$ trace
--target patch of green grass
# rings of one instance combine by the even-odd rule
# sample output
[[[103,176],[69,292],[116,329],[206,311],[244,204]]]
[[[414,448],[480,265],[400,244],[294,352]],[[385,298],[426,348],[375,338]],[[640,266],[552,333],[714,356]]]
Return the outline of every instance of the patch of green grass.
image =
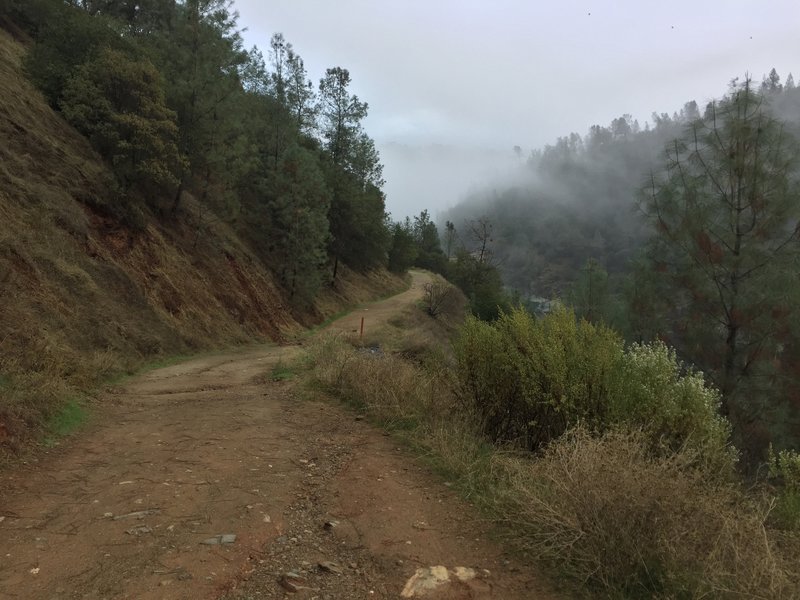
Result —
[[[70,399],[55,413],[49,418],[46,427],[47,434],[44,440],[44,444],[49,447],[55,446],[59,439],[72,434],[85,424],[88,419],[89,414],[84,404],[80,401],[76,399]]]
[[[795,531],[800,531],[800,491],[792,489],[786,489],[778,498],[774,509],[771,515],[776,525],[781,529]]]
[[[270,377],[272,381],[284,381],[292,379],[295,375],[295,371],[291,366],[287,365],[280,360],[273,368],[271,372]]]

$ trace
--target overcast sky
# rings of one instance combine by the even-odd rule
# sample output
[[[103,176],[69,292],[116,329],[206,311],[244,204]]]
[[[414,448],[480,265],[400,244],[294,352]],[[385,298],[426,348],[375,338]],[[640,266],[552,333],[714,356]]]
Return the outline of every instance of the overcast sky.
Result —
[[[629,112],[643,124],[653,111],[673,113],[691,98],[701,103],[724,93],[730,79],[748,72],[759,79],[774,66],[784,79],[790,71],[800,80],[800,0],[584,0],[235,0],[247,43],[267,50],[270,34],[281,31],[304,60],[315,84],[329,66],[341,66],[351,70],[353,92],[370,104],[370,114],[364,125],[382,152],[388,208],[396,219],[428,207],[434,214],[456,202],[467,189],[495,177],[517,160],[511,149],[517,144],[527,152],[575,130],[583,135],[593,123],[606,125],[614,118]]]

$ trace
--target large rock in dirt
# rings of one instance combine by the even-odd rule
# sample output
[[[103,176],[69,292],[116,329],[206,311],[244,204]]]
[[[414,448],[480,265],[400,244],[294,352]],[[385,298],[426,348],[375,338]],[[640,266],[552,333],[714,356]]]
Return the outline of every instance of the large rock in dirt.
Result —
[[[414,575],[409,579],[401,593],[401,598],[467,598],[480,597],[484,587],[489,587],[477,580],[478,574],[473,568],[459,567],[449,569],[443,566],[433,566],[431,567],[417,569]]]

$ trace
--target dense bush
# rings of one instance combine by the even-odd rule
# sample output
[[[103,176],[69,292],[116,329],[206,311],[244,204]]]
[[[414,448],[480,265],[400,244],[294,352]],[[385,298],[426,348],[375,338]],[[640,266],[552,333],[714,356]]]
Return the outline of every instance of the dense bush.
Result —
[[[105,49],[97,58],[82,65],[68,81],[60,104],[65,118],[88,138],[94,147],[111,164],[125,192],[135,187],[157,198],[159,191],[173,194],[178,184],[179,174],[186,163],[177,146],[178,131],[175,113],[167,108],[160,74],[147,60],[135,60],[121,52]]]
[[[572,311],[559,307],[552,313],[538,320],[520,308],[504,314],[492,325],[471,318],[465,325],[456,346],[457,365],[461,399],[482,416],[484,433],[496,442],[517,442],[534,451],[580,423],[599,431],[620,425],[641,429],[649,435],[653,450],[676,450],[685,445],[695,450],[705,465],[729,474],[734,462],[734,454],[728,443],[729,425],[718,413],[719,393],[705,385],[701,374],[685,370],[672,351],[659,342],[625,348],[621,337],[607,327],[576,319]]]
[[[626,351],[612,333],[575,320],[571,312],[562,309],[538,322],[521,310],[504,315],[493,326],[472,318],[464,327],[458,349],[460,401],[452,392],[452,375],[441,362],[439,370],[403,358],[406,353],[386,354],[355,348],[342,337],[321,338],[309,352],[318,380],[391,430],[399,431],[467,496],[501,526],[510,544],[556,566],[560,580],[566,576],[586,586],[593,598],[794,598],[799,587],[793,561],[798,543],[795,535],[765,527],[771,505],[767,496],[748,493],[738,483],[718,476],[717,464],[704,455],[731,457],[725,442],[727,425],[714,414],[718,394],[704,385],[698,374],[684,373],[673,352],[662,345],[635,346]],[[534,454],[501,450],[485,442],[487,418],[512,419],[507,402],[531,416],[538,400],[543,416],[564,413],[563,420],[593,422],[593,427],[572,426]],[[774,475],[795,482],[797,456],[784,452]],[[594,395],[589,375],[606,385],[607,393]],[[459,406],[471,393],[488,403]],[[463,380],[467,368],[474,369],[476,376]]]
[[[716,389],[706,386],[701,373],[687,369],[676,357],[675,351],[659,341],[648,344],[632,344],[626,351],[621,362],[614,392],[609,398],[611,423],[626,423],[647,432],[651,440],[671,450],[678,450],[683,444],[695,450],[706,467],[729,474],[735,460],[735,453],[729,444],[730,428],[728,421],[719,415],[720,395]]]
[[[495,442],[519,441],[529,449],[536,449],[562,434],[570,427],[582,422],[598,426],[606,421],[609,408],[608,398],[623,350],[622,340],[610,329],[583,321],[576,321],[571,311],[559,307],[554,313],[539,321],[521,308],[502,314],[496,323],[490,324],[472,318],[467,321],[456,344],[457,366],[462,398],[482,416],[484,432]]]

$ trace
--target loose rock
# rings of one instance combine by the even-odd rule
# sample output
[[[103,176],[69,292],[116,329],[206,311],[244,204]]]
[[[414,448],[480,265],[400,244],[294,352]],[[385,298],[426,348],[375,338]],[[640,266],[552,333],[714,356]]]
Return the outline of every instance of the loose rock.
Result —
[[[137,536],[141,535],[146,534],[152,533],[152,528],[145,526],[138,526],[125,531],[126,534]]]
[[[293,592],[297,592],[303,589],[307,589],[305,585],[306,581],[302,576],[295,572],[286,572],[279,578],[279,584],[288,591]]]
[[[455,581],[464,583],[472,580],[476,578],[477,574],[474,569],[463,567],[456,567],[450,570],[443,566],[434,566],[426,568],[421,568],[417,569],[414,575],[409,579],[401,593],[401,598],[407,598],[424,597],[434,590]]]
[[[236,538],[236,534],[220,534],[207,539],[201,542],[200,544],[209,545],[231,544],[235,542]]]
[[[318,563],[319,568],[323,571],[329,573],[333,573],[339,575],[343,574],[342,568],[337,564],[333,562],[327,561],[323,561]]]
[[[147,516],[158,514],[161,512],[157,509],[147,509],[149,510],[137,511],[121,515],[114,516],[112,520],[133,519],[141,519]]]

